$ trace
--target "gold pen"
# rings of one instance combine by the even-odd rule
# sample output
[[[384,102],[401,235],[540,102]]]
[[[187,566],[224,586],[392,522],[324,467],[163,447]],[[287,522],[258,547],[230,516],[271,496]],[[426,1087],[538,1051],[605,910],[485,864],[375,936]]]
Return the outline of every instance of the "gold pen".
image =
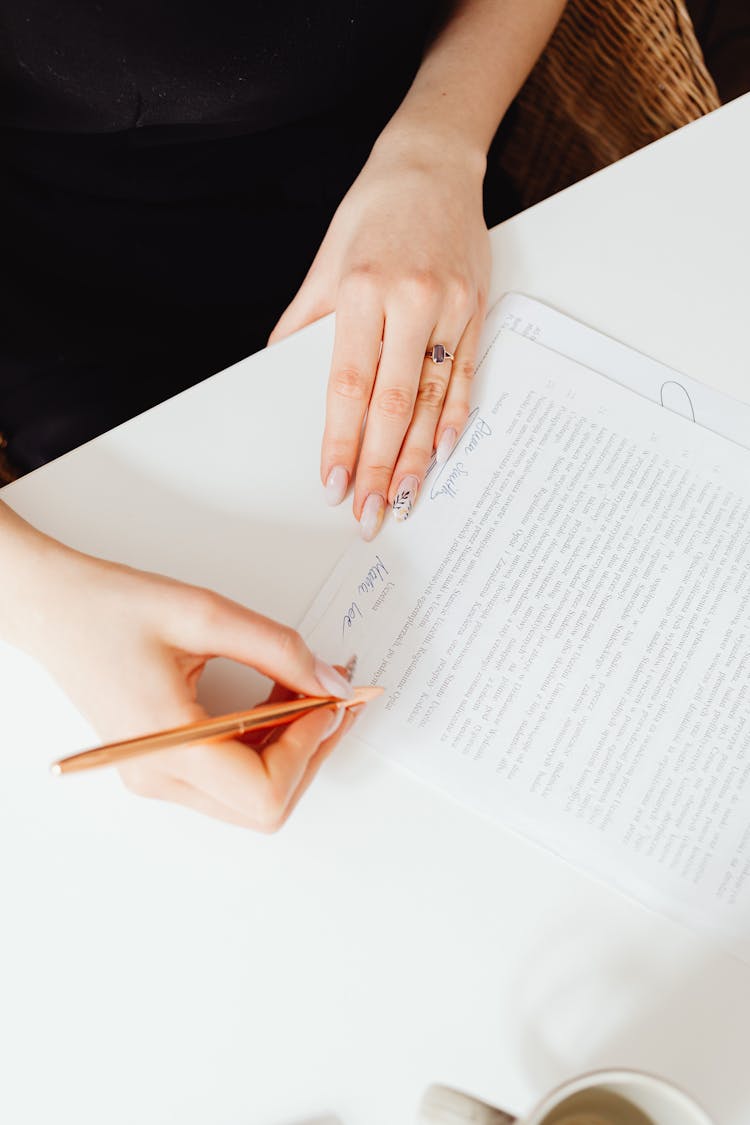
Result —
[[[268,729],[288,724],[308,713],[324,707],[348,708],[368,702],[382,694],[383,687],[356,687],[352,698],[344,699],[335,696],[319,697],[306,697],[273,703],[265,703],[248,710],[200,720],[177,727],[89,749],[54,762],[51,767],[52,774],[59,775],[117,764],[135,757],[197,742],[207,742],[238,737],[253,730]]]

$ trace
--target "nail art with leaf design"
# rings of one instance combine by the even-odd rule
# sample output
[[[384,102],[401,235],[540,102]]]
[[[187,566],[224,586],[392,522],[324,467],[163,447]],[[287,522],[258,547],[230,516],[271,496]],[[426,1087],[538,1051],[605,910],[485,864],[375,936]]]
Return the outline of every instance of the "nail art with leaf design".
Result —
[[[416,502],[417,495],[419,484],[418,477],[411,475],[404,478],[395,497],[392,505],[394,517],[398,522],[404,522],[410,515]]]

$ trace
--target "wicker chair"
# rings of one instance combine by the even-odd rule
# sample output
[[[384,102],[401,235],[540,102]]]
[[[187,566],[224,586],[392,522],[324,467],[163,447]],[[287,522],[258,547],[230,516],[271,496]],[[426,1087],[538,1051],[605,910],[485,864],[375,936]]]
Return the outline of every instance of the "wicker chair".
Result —
[[[680,0],[569,0],[558,27],[515,102],[499,154],[500,163],[525,208],[720,106],[717,89],[707,69],[685,4]]]

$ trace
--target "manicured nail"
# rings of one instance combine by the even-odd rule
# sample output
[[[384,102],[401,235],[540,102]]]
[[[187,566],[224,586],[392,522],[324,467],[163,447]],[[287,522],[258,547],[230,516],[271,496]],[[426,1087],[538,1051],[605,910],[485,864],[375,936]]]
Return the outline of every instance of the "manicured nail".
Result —
[[[385,510],[385,500],[381,494],[371,493],[366,499],[362,509],[359,523],[361,536],[366,541],[371,541],[377,534],[383,521]]]
[[[338,706],[333,709],[333,712],[330,722],[324,734],[324,739],[328,739],[330,737],[338,730],[342,723],[346,714],[346,707]]]
[[[325,487],[325,496],[327,504],[331,506],[335,506],[341,503],[345,496],[349,485],[349,476],[348,472],[344,466],[338,465],[332,468],[328,475]]]
[[[314,665],[316,678],[324,690],[324,694],[347,700],[353,696],[353,689],[350,683],[333,667],[317,656]]]
[[[450,456],[455,446],[458,436],[455,427],[448,427],[443,433],[436,450],[436,462],[438,466],[444,464]]]
[[[412,474],[403,479],[393,502],[393,508],[394,518],[399,522],[403,522],[408,518],[412,511],[416,502],[419,485],[418,478]]]

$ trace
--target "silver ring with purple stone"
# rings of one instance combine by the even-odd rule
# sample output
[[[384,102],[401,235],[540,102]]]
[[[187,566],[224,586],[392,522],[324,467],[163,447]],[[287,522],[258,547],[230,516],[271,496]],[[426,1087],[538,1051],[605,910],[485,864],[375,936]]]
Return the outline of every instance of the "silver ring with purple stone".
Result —
[[[436,344],[425,352],[425,359],[431,359],[434,364],[441,364],[447,360],[454,360],[454,356],[443,344]]]

